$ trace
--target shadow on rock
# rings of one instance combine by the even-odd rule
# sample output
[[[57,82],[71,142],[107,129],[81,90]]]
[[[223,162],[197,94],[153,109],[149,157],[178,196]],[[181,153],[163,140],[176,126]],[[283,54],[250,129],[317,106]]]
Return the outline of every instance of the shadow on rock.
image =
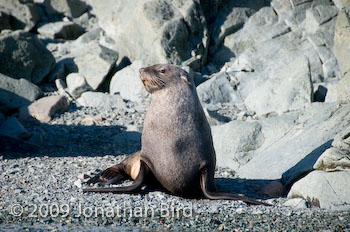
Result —
[[[315,149],[301,160],[294,166],[285,172],[282,176],[282,183],[289,188],[297,181],[304,177],[309,173],[314,170],[313,167],[316,162],[321,155],[325,151],[332,146],[333,138],[325,143]]]

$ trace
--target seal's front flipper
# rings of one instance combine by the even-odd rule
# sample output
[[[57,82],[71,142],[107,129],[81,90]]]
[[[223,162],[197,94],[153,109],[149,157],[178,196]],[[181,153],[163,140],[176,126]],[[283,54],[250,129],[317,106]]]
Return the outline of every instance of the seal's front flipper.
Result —
[[[91,187],[83,188],[83,192],[102,192],[121,193],[139,193],[144,185],[145,185],[145,178],[149,172],[149,169],[147,165],[142,161],[140,161],[140,170],[138,175],[134,182],[129,186],[118,187],[104,188],[97,188]]]
[[[201,172],[200,179],[200,184],[203,194],[207,199],[216,200],[233,200],[237,201],[240,200],[248,204],[255,205],[261,205],[270,206],[272,205],[262,202],[249,198],[235,194],[223,192],[217,192],[217,191],[213,189],[214,184],[214,180],[211,180],[208,174],[207,168],[204,167]],[[212,187],[210,190],[209,186],[211,186]]]
[[[114,184],[118,183],[119,182],[128,178],[128,176],[126,172],[125,171],[125,166],[123,163],[119,163],[121,164],[118,164],[108,168],[90,179],[85,183],[89,184],[102,183],[103,185]]]
[[[90,179],[85,183],[90,184],[100,183],[102,185],[116,184],[122,181],[122,180],[131,179],[135,180],[137,177],[139,173],[140,167],[140,151],[134,153],[126,158],[120,163],[108,168]]]

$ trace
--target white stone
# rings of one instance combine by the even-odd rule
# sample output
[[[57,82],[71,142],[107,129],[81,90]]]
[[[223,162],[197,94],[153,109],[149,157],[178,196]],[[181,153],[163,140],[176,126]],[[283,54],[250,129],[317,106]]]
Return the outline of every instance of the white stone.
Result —
[[[346,187],[350,185],[350,171],[331,172],[319,171],[313,171],[300,180],[295,183],[288,194],[288,198],[302,198],[311,203],[312,205],[332,210],[350,210],[350,188]]]
[[[298,198],[292,198],[294,199],[290,199],[286,201],[283,205],[285,206],[294,208],[299,209],[304,209],[308,208],[308,203],[304,200],[306,199]]]
[[[76,99],[80,97],[82,93],[93,89],[88,85],[88,84],[84,76],[78,73],[70,73],[66,78],[66,82],[68,89],[69,92],[72,97]]]
[[[79,188],[81,188],[82,187],[82,183],[80,179],[77,179],[74,183],[75,186]]]
[[[84,92],[81,96],[81,97],[77,99],[77,103],[82,106],[88,106],[97,108],[102,109],[111,109],[115,108],[120,109],[125,109],[126,107],[125,103],[121,97],[120,96],[120,95],[115,94],[111,94],[99,92]]]

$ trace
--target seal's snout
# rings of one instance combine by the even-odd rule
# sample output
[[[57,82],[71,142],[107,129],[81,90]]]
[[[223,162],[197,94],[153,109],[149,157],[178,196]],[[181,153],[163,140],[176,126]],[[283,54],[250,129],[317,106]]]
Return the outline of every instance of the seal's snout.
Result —
[[[139,75],[142,81],[145,81],[144,74],[143,76],[144,72],[144,68],[140,68],[139,71]]]

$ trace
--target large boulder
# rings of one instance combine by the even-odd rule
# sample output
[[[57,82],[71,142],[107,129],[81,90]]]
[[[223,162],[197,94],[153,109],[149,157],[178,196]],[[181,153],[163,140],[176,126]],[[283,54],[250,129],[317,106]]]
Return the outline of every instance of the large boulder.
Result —
[[[10,29],[14,30],[23,29],[29,32],[36,24],[39,21],[40,17],[36,6],[32,0],[20,1],[22,0],[0,0],[0,14],[4,17],[0,21],[2,21],[0,24],[2,24],[4,18],[7,22],[7,27],[3,28],[0,25],[0,29]],[[7,20],[5,19],[7,15]]]
[[[315,7],[311,8],[306,11],[306,18],[301,26],[307,33],[308,37],[307,36],[308,41],[312,44],[317,53],[320,60],[322,64],[322,72],[314,72],[317,74],[325,78],[331,78],[335,77],[339,75],[339,66],[336,58],[332,51],[334,30],[335,30],[335,22],[336,16],[338,12],[337,8],[331,5],[318,5]]]
[[[249,94],[245,100],[245,104],[249,109],[254,111],[259,115],[275,112],[280,114],[289,110],[302,109],[307,104],[313,102],[313,90],[312,86],[308,60],[304,57],[297,59],[285,67],[273,77],[270,78],[260,86],[257,87],[254,91]]]
[[[302,125],[301,129],[297,127],[292,128],[282,140],[259,155],[259,160],[267,158],[266,154],[278,154],[276,152],[281,152],[276,160],[279,166],[270,176],[276,177],[282,175],[282,180],[287,186],[306,173],[312,170],[314,165],[318,158],[325,150],[331,146],[330,144],[333,138],[345,128],[349,127],[349,117],[350,105],[340,106],[336,104],[331,104],[321,105],[323,104],[309,108],[306,112],[299,116],[299,121],[298,126]],[[270,162],[274,159],[270,156]],[[247,169],[241,171],[246,173]],[[300,124],[303,120],[304,124]],[[279,162],[285,160],[281,163]],[[280,151],[276,150],[281,149]]]
[[[220,72],[215,74],[214,74],[210,79],[200,84],[197,88],[197,90],[198,96],[201,102],[205,104],[212,104],[230,102],[232,101],[237,103],[238,102],[242,102],[242,100],[239,95],[234,89],[233,83],[232,85],[229,80],[231,78],[224,72]]]
[[[88,84],[95,90],[101,85],[111,70],[115,65],[119,55],[115,52],[95,42],[90,42],[92,43],[78,45],[72,52],[71,54],[65,57],[73,56],[73,63],[77,70],[69,70],[71,71],[75,71],[79,73],[84,76]]]
[[[324,151],[331,147],[332,140],[345,128],[350,128],[350,104],[342,105],[335,103],[314,103],[302,110],[295,111],[278,116],[257,120],[261,126],[261,132],[264,139],[263,143],[257,142],[254,149],[249,151],[250,161],[236,169],[237,176],[241,178],[258,179],[282,179],[283,184],[289,185],[302,176],[313,170],[313,166]],[[223,166],[233,168],[238,166],[233,154]],[[239,141],[241,134],[236,132],[236,140]],[[222,131],[227,131],[223,128],[229,124],[220,125]],[[228,148],[231,143],[225,144]],[[213,133],[214,138],[217,136]],[[228,136],[222,135],[224,137],[230,137]],[[218,156],[218,160],[222,159]],[[242,137],[245,136],[243,132]]]
[[[65,15],[66,16],[75,18],[81,16],[87,10],[88,6],[85,1],[79,0],[47,0],[49,1],[44,1],[44,6],[46,11],[48,15],[57,14]]]
[[[321,63],[317,52],[309,41],[304,39],[298,39],[297,35],[293,33],[288,33],[266,41],[259,42],[251,47],[245,49],[229,67],[226,71],[233,79],[236,78],[239,83],[238,89],[244,99],[259,86],[260,86],[268,79],[274,76],[288,64],[289,64],[303,56],[308,58],[311,72],[320,74],[323,72]]]
[[[292,1],[276,0],[271,1],[271,5],[274,9],[276,13],[280,18],[281,21],[285,21],[293,30],[298,29],[299,25],[302,24],[306,17],[306,12],[313,8],[318,8],[319,5],[328,7],[331,6],[333,7],[331,1],[314,1],[310,0],[304,1]],[[318,23],[324,23],[325,19],[328,15],[332,14],[332,10],[325,8],[317,9],[313,10],[314,16],[317,19],[319,19]]]
[[[344,76],[338,83],[337,90],[338,96],[338,100],[342,102],[350,102],[350,72],[347,72]]]
[[[261,130],[263,134],[264,138],[264,142],[260,147],[261,151],[268,148],[276,143],[276,141],[280,141],[281,140],[286,136],[287,132],[293,129],[301,111],[294,111],[292,112],[287,113],[277,116],[275,116],[264,118],[259,119],[258,121],[262,128]]]
[[[349,128],[345,128],[345,130],[337,135],[332,143],[332,146],[335,147],[340,150],[349,152],[350,150],[350,133],[348,129]]]
[[[251,16],[244,26],[244,28],[236,33],[228,36],[227,37],[224,42],[224,46],[229,48],[237,55],[241,54],[244,50],[257,43],[266,41],[274,38],[284,34],[290,32],[290,27],[283,21],[279,21],[277,15],[272,7],[264,7],[255,14]]]
[[[18,80],[7,76],[0,73],[0,110],[5,112],[18,109],[24,105],[28,105],[35,100],[41,95],[41,89],[27,80],[22,78]]]
[[[350,171],[333,172],[319,171],[313,171],[303,178],[294,184],[288,194],[288,198],[303,198],[309,202],[313,205],[323,208],[334,210],[350,210],[350,188],[347,187],[350,185]]]
[[[215,51],[221,44],[226,36],[231,34],[240,29],[243,25],[249,18],[252,15],[259,9],[267,5],[267,1],[263,0],[250,0],[236,1],[224,0],[221,4],[218,14],[214,23],[212,26],[213,30],[211,34],[211,41],[210,52],[213,54]]]
[[[324,5],[320,4],[322,5],[317,5],[310,8],[306,10],[306,21],[303,23],[307,23],[306,28],[307,26],[310,31],[316,31],[320,25],[324,24],[330,20],[338,14],[338,10],[335,6],[329,5]]]
[[[314,169],[318,170],[322,170],[329,171],[349,169],[350,171],[350,152],[340,150],[336,148],[332,147],[332,148],[327,149],[318,159],[313,167]]]
[[[20,109],[18,117],[20,121],[24,121],[32,119],[35,119],[41,122],[47,123],[51,120],[53,115],[58,111],[63,110],[68,110],[69,108],[69,104],[68,99],[64,96],[48,96],[39,99],[28,106],[25,106]]]
[[[142,61],[135,61],[135,62],[116,73],[112,78],[110,85],[110,91],[109,89],[110,94],[119,93],[123,99],[141,103],[149,100],[149,93],[145,89],[139,76],[139,69],[145,66]]]
[[[336,23],[334,38],[334,45],[333,50],[334,54],[337,58],[341,72],[342,76],[343,75],[348,72],[350,72],[350,48],[348,45],[350,42],[350,5],[348,2],[344,7],[339,13],[337,18]]]
[[[276,117],[266,118],[259,120],[250,122],[242,121],[234,121],[218,126],[212,126],[213,141],[217,157],[217,163],[219,167],[225,167],[237,170],[242,166],[244,166],[249,160],[254,158],[258,153],[258,151],[267,149],[286,135],[286,132],[293,128],[295,121],[298,117],[297,113],[293,112]]]
[[[350,170],[350,134],[348,128],[346,128],[346,129],[337,135],[332,143],[332,147],[326,150],[318,159],[314,165],[313,168],[317,170],[332,171],[346,170]]]
[[[150,63],[174,63],[179,64],[195,55],[201,55],[204,63],[206,60],[206,53],[208,45],[208,38],[205,19],[198,1],[186,0],[178,0],[170,2],[163,0],[153,0],[149,1],[137,0],[133,1],[123,0],[109,0],[105,1],[95,0],[91,0],[90,3],[94,12],[98,19],[100,25],[111,39],[113,39],[121,56],[129,57],[131,61],[140,60],[146,60]]]
[[[2,73],[16,79],[24,78],[36,84],[40,83],[53,67],[55,63],[55,59],[40,40],[34,35],[28,32],[18,31],[10,32],[8,31],[0,34],[0,73]]]
[[[213,141],[217,157],[217,165],[221,167],[227,167],[229,163],[231,168],[237,170],[241,164],[242,165],[248,162],[251,158],[251,152],[254,151],[260,147],[264,140],[263,134],[261,130],[261,125],[257,122],[232,121],[225,124],[212,127]]]

